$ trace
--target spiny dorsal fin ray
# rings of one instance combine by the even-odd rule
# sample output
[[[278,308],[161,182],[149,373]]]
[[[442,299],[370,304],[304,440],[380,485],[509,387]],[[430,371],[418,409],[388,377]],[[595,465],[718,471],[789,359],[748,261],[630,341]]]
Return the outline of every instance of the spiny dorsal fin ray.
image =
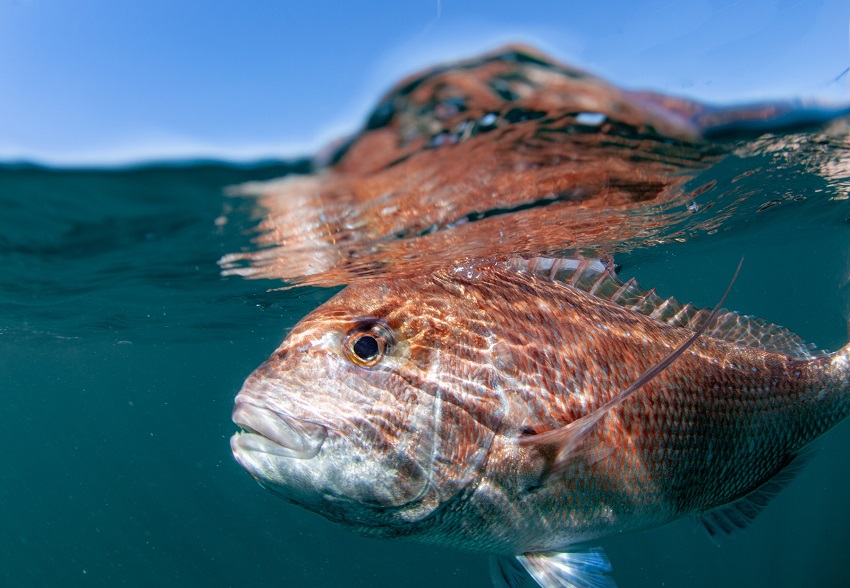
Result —
[[[662,323],[695,331],[705,324],[712,311],[706,308],[696,308],[690,304],[682,304],[673,298],[664,299],[656,294],[655,290],[643,290],[634,278],[624,283],[615,273],[615,266],[611,260],[575,258],[517,258],[508,260],[512,266],[565,283],[630,310],[646,315]],[[809,359],[824,355],[791,331],[758,318],[721,309],[712,323],[705,328],[703,334],[738,345],[756,348],[789,356],[798,359]]]
[[[719,544],[719,534],[732,535],[741,530],[745,529],[779,492],[787,486],[803,468],[816,452],[810,445],[795,456],[784,466],[753,491],[730,503],[714,509],[699,514],[698,518],[714,544]]]

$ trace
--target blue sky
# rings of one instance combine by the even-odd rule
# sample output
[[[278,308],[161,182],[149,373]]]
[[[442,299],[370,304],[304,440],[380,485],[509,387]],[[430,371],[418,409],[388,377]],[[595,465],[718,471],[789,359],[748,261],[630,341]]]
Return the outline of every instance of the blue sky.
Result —
[[[850,0],[595,0],[591,1],[331,0],[0,0],[0,161],[25,159],[58,164],[111,164],[163,158],[219,157],[240,160],[308,154],[338,135],[354,132],[378,97],[401,76],[438,61],[474,54],[509,41],[527,42],[626,87],[651,89],[722,103],[803,96],[842,101],[850,99],[847,76],[835,80],[850,64]]]

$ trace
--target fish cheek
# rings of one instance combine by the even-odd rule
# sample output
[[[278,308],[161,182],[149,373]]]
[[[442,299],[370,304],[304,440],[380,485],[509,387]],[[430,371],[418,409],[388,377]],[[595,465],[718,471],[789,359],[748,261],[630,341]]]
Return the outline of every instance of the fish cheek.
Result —
[[[362,395],[370,400],[360,405],[359,414],[348,414],[346,420],[353,429],[350,433],[350,450],[359,455],[359,459],[350,462],[351,467],[350,476],[358,478],[356,485],[361,489],[358,499],[376,506],[397,508],[421,500],[428,490],[435,447],[434,420],[438,405],[434,398],[420,392],[390,370],[384,372],[358,368],[361,382],[353,386],[358,389],[370,388],[373,392]]]
[[[492,430],[478,421],[465,409],[446,400],[439,390],[431,389],[422,381],[417,387],[409,385],[402,391],[396,388],[394,417],[388,437],[393,440],[392,445],[380,448],[386,470],[392,472],[396,505],[402,508],[398,512],[399,520],[409,523],[423,519],[451,499],[481,476],[494,434]]]
[[[492,429],[475,418],[471,412],[452,404],[447,404],[442,407],[440,418],[436,426],[438,439],[432,477],[435,485],[439,489],[440,501],[444,502],[480,479],[484,474],[495,435]]]

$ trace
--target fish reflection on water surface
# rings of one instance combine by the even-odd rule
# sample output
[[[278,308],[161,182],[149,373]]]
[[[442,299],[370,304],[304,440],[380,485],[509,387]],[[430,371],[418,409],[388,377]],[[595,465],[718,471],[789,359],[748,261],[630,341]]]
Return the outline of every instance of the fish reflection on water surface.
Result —
[[[362,131],[305,175],[236,188],[233,193],[258,196],[265,211],[257,250],[227,255],[220,261],[225,274],[283,279],[295,284],[350,285],[298,323],[274,354],[247,379],[237,398],[232,420],[243,429],[230,440],[236,459],[259,483],[279,496],[366,536],[412,540],[490,554],[493,583],[518,587],[530,576],[543,587],[613,586],[610,564],[597,542],[613,534],[650,528],[693,515],[713,537],[744,528],[801,467],[809,444],[845,417],[850,407],[847,347],[833,355],[817,353],[793,333],[759,319],[695,308],[617,279],[612,261],[551,254],[567,250],[618,252],[700,214],[696,199],[718,187],[687,183],[726,158],[786,154],[777,145],[805,160],[800,172],[821,180],[846,171],[847,134],[744,136],[837,118],[847,110],[799,109],[783,106],[719,109],[655,94],[626,92],[525,50],[511,49],[409,78],[384,98]],[[746,181],[747,173],[729,179],[729,192]],[[702,222],[715,231],[726,212]]]
[[[274,354],[248,378],[236,399],[234,421],[246,431],[231,438],[237,461],[264,486],[280,496],[367,536],[408,539],[494,554],[494,578],[516,585],[516,560],[543,586],[612,586],[609,563],[600,550],[581,546],[612,534],[655,527],[688,515],[698,515],[711,535],[744,528],[799,467],[806,446],[846,416],[850,405],[850,351],[814,357],[806,344],[785,329],[725,311],[716,316],[617,280],[610,266],[594,260],[514,259],[463,265],[416,278],[372,280],[349,286],[300,322]],[[601,409],[703,327],[705,331],[672,364],[619,404]]]
[[[829,108],[801,102],[718,108],[671,96],[622,90],[588,73],[554,61],[527,48],[509,48],[448,66],[440,66],[402,81],[382,98],[362,130],[313,163],[314,171],[267,182],[251,182],[230,188],[232,196],[255,197],[262,210],[255,250],[226,254],[220,261],[224,274],[323,286],[344,285],[362,276],[423,274],[458,260],[591,249],[612,254],[652,242],[716,230],[718,221],[760,191],[742,179],[760,167],[799,168],[797,176],[818,185],[834,175],[847,177],[850,145],[845,128],[848,108]],[[693,201],[710,199],[702,210],[716,206],[712,219],[694,213]],[[714,170],[723,162],[731,163],[728,178]],[[809,124],[812,133],[788,133]],[[713,170],[710,179],[700,179],[705,170]],[[739,160],[744,174],[732,171]]]

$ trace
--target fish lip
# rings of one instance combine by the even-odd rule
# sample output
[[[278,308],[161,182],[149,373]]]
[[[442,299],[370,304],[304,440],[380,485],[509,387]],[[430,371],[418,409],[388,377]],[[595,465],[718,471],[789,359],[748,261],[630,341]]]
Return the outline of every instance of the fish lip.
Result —
[[[243,451],[264,453],[286,458],[309,459],[317,455],[327,436],[327,430],[324,426],[279,413],[267,407],[262,407],[243,401],[237,401],[232,414],[232,421],[243,430],[232,437],[231,444],[234,452]]]

